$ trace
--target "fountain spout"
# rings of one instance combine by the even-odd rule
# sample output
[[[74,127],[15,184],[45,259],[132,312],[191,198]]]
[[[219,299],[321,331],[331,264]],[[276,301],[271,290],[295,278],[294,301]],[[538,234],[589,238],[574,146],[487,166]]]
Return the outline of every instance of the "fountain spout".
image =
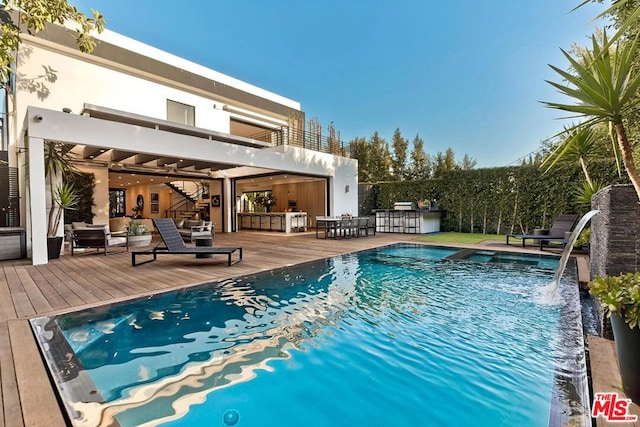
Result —
[[[558,289],[559,284],[566,267],[570,255],[574,245],[582,231],[591,218],[600,212],[599,210],[591,210],[584,215],[578,222],[566,243],[561,256],[553,281],[548,285],[541,289],[541,297],[548,302],[559,302]]]
[[[574,245],[582,231],[591,218],[600,212],[599,210],[591,210],[584,215],[579,221],[567,241],[563,251],[552,283],[557,287],[563,274],[570,255]]]

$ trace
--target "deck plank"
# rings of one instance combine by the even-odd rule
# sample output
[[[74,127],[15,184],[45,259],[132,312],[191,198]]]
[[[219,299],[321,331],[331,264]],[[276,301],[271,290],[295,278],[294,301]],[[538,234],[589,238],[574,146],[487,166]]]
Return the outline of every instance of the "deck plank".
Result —
[[[49,380],[29,324],[28,320],[14,320],[9,322],[9,330],[11,342],[11,349],[13,353],[16,376],[21,379],[18,383],[18,389],[25,426],[60,427],[66,426],[65,420],[60,411],[54,390]]]
[[[59,293],[58,289],[43,276],[39,270],[34,268],[27,269],[28,272],[51,306],[53,310],[58,310],[63,309],[69,307],[69,305],[65,300],[63,296]]]
[[[21,283],[23,288],[29,299],[32,306],[36,312],[43,312],[52,310],[52,305],[45,296],[42,289],[37,285],[34,279],[26,269],[25,266],[13,265],[13,267]]]
[[[11,294],[11,299],[18,317],[32,316],[37,313],[32,305],[31,301],[22,284],[14,267],[11,263],[7,263],[4,267],[4,271]]]
[[[17,318],[7,278],[3,267],[0,276],[0,321],[5,321],[8,319]]]
[[[24,427],[23,416],[23,410],[18,393],[18,387],[15,369],[13,352],[10,343],[10,336],[8,326],[8,322],[4,321],[0,323],[0,355],[1,383],[3,406],[4,423],[5,427]]]
[[[35,269],[54,287],[64,300],[70,307],[81,305],[83,304],[83,300],[71,290],[66,284],[59,280],[56,276],[50,269],[50,264],[34,266]]]

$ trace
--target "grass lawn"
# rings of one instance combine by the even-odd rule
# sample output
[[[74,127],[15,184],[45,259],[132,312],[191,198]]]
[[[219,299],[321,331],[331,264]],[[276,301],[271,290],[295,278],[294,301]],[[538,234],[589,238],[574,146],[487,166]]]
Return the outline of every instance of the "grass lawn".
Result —
[[[445,232],[430,234],[422,236],[417,240],[423,241],[434,242],[463,243],[476,244],[486,240],[506,241],[505,236],[504,235],[473,233]]]

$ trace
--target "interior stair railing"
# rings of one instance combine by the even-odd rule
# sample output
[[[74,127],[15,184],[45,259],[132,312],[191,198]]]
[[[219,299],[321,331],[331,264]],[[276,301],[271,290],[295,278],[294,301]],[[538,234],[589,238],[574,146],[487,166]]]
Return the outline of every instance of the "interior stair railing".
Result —
[[[196,215],[209,207],[209,202],[203,201],[202,196],[207,193],[207,186],[193,181],[176,181],[164,184],[169,187],[177,194],[181,196],[177,201],[172,204],[169,208],[165,210],[165,217],[177,219],[183,218],[188,219],[192,218]],[[195,190],[189,192],[186,183],[195,185]]]

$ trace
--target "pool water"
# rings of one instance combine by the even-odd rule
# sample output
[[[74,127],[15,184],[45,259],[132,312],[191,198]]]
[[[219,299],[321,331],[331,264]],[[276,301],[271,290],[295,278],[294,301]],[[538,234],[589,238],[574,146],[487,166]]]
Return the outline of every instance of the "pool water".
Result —
[[[355,425],[386,426],[545,426],[571,418],[577,424],[588,425],[588,403],[580,399],[585,384],[580,315],[575,287],[562,283],[564,305],[540,304],[535,292],[552,280],[557,258],[475,251],[460,257],[457,249],[402,244],[332,258],[289,268],[197,287],[91,310],[32,320],[33,325],[74,426],[108,425],[115,418],[120,426],[158,425],[169,426],[351,426]]]

